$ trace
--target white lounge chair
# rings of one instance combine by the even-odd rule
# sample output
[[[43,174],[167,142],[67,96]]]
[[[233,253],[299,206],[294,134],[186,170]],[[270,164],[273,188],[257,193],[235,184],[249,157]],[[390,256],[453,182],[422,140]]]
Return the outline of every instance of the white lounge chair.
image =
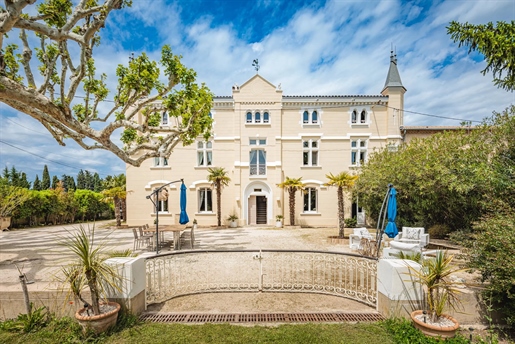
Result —
[[[371,240],[373,239],[373,237],[370,233],[367,228],[363,227],[359,228],[354,228],[354,233],[350,235],[349,236],[349,247],[354,250],[357,250],[361,248],[361,239],[365,238]]]
[[[422,227],[402,227],[402,231],[394,238],[394,241],[398,241],[403,243],[414,244],[418,244],[422,248],[429,244],[429,234],[424,233],[425,229]]]

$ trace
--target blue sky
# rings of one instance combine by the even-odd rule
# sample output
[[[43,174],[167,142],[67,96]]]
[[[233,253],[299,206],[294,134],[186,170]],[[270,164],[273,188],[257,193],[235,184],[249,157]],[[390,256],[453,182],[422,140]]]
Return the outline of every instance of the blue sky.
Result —
[[[169,44],[175,53],[183,55],[183,62],[197,71],[199,81],[205,82],[216,95],[230,95],[232,84],[242,84],[255,74],[251,61],[258,58],[261,66],[260,74],[274,84],[281,84],[285,95],[379,94],[383,87],[388,69],[391,45],[395,46],[400,74],[407,91],[405,98],[405,125],[459,125],[462,120],[478,121],[515,103],[515,93],[497,89],[493,84],[491,75],[483,76],[480,72],[485,66],[481,55],[467,55],[467,48],[458,48],[446,34],[446,27],[451,20],[478,24],[493,21],[509,21],[515,19],[515,0],[452,1],[348,1],[344,0],[309,2],[305,1],[260,0],[252,1],[197,0],[177,1],[153,0],[134,0],[133,8],[112,13],[102,34],[102,45],[95,50],[97,69],[107,74],[110,87],[114,90],[116,65],[127,62],[130,55],[145,52],[157,61],[162,44]],[[8,144],[0,143],[0,168],[15,166],[26,173],[31,181],[48,164],[51,175],[75,174],[82,168],[103,176],[125,172],[125,164],[109,152],[83,150],[71,141],[64,147],[59,146],[38,122],[25,115],[17,113],[0,102],[0,139]]]

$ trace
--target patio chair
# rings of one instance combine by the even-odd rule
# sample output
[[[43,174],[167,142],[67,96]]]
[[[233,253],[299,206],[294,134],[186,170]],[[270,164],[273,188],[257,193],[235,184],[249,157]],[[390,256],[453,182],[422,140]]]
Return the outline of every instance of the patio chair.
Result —
[[[139,234],[141,238],[144,238],[148,240],[151,247],[152,245],[153,247],[154,239],[154,234],[152,233],[145,234],[143,231],[145,228],[146,230],[145,226],[141,226],[139,227],[138,228]]]
[[[358,250],[361,249],[361,240],[364,238],[371,240],[373,239],[372,235],[370,233],[367,228],[363,227],[359,228],[354,228],[354,233],[350,235],[349,236],[349,247],[354,250]]]
[[[146,247],[148,247],[151,243],[150,239],[146,237],[137,236],[139,235],[138,234],[137,229],[133,227],[132,230],[133,230],[134,240],[134,250],[139,249],[141,246],[141,244],[146,244],[145,248]]]
[[[422,227],[402,227],[402,231],[394,238],[394,241],[399,241],[403,243],[418,244],[422,248],[429,244],[429,234],[425,234],[425,229]]]

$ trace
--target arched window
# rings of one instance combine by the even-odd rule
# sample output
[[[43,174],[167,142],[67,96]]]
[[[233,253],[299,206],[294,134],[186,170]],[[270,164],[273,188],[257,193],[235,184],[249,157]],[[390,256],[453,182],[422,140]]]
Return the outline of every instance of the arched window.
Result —
[[[261,123],[261,116],[260,112],[256,112],[255,115],[255,123]]]
[[[304,111],[303,116],[303,123],[309,123],[309,113],[308,111]]]
[[[313,111],[312,114],[312,123],[318,123],[318,115],[317,111]]]
[[[366,111],[364,110],[362,110],[360,118],[360,122],[362,123],[366,123]]]
[[[352,123],[357,123],[357,114],[356,110],[353,110],[352,113]]]
[[[161,119],[161,125],[164,126],[168,125],[168,115],[166,111],[165,110],[162,114]]]
[[[246,117],[246,122],[248,123],[252,123],[252,114],[249,110],[249,112],[247,112]]]
[[[269,123],[269,114],[268,112],[264,112],[263,115],[263,123]]]

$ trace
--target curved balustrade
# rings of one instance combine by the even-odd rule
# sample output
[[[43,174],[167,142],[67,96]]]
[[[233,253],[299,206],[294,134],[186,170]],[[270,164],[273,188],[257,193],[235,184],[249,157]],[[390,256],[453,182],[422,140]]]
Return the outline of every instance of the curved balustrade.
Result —
[[[162,302],[175,297],[198,293],[223,292],[289,292],[300,293],[304,292],[326,294],[349,298],[373,306],[377,304],[377,260],[356,255],[321,251],[257,250],[230,251],[186,251],[169,253],[147,258],[146,263],[146,298],[147,304]]]

